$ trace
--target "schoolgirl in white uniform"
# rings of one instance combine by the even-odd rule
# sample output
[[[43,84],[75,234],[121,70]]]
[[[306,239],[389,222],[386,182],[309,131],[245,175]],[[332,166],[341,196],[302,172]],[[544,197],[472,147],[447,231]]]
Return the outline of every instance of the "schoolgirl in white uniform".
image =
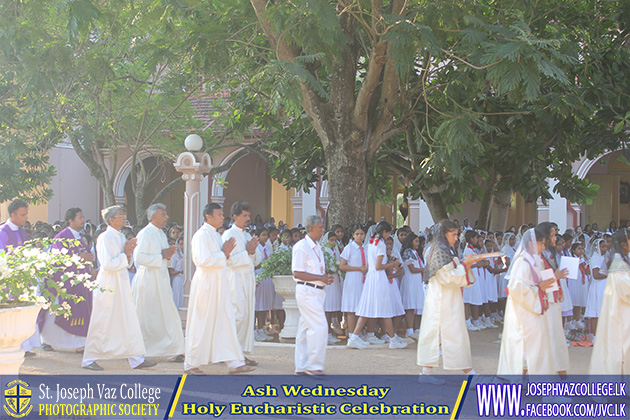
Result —
[[[345,246],[341,255],[339,270],[346,272],[343,284],[341,307],[341,311],[344,312],[347,320],[348,331],[354,331],[357,320],[355,313],[358,306],[368,269],[367,262],[367,250],[363,243],[365,236],[364,228],[360,225],[357,225],[352,228],[352,240],[349,244]]]
[[[592,254],[589,260],[589,264],[591,269],[591,282],[589,286],[585,313],[585,317],[590,319],[590,329],[592,334],[596,335],[597,322],[600,312],[604,292],[606,288],[606,275],[600,272],[604,270],[604,255],[607,249],[606,239],[596,239],[592,247]]]
[[[466,320],[466,325],[468,329],[474,331],[486,328],[479,319],[481,308],[484,302],[481,283],[483,282],[481,273],[484,263],[482,261],[475,263],[472,267],[472,272],[477,280],[469,287],[463,289],[463,298],[465,306]],[[477,232],[473,230],[467,230],[465,233],[466,246],[462,254],[463,260],[470,255],[477,254],[476,246],[479,236]]]
[[[385,329],[389,338],[389,349],[395,349],[403,348],[408,345],[395,335],[392,318],[404,314],[404,310],[398,287],[393,281],[387,278],[386,270],[397,267],[399,263],[395,260],[388,262],[386,258],[386,247],[384,241],[390,236],[393,229],[388,222],[380,222],[377,226],[376,233],[368,245],[368,271],[362,294],[356,312],[359,318],[354,331],[350,336],[347,345],[351,348],[364,348],[370,345],[366,342],[360,339],[358,335],[369,318],[381,318],[381,324]]]
[[[569,279],[569,288],[571,296],[571,300],[573,305],[573,320],[576,322],[581,321],[582,317],[582,312],[586,306],[589,286],[590,282],[590,267],[584,255],[585,254],[584,245],[580,242],[574,242],[571,247],[571,256],[580,259],[580,264],[578,274],[578,279]]]
[[[413,233],[408,233],[401,248],[402,252],[404,271],[403,277],[401,281],[401,294],[405,311],[406,336],[417,340],[419,331],[420,319],[423,310],[424,302],[424,285],[423,281],[424,263],[420,256],[420,246],[421,242],[420,238]]]
[[[272,278],[261,278],[260,273],[262,270],[260,264],[255,270],[257,281],[255,292],[255,307],[256,317],[258,325],[254,335],[255,341],[271,341],[275,338],[267,334],[264,329],[269,311],[273,310],[273,306],[276,293],[274,284]],[[271,247],[268,240],[268,231],[265,227],[256,232],[259,239],[258,250],[262,256],[261,265],[271,254]]]
[[[501,245],[501,249],[504,254],[504,260],[506,267],[506,272],[502,273],[499,278],[499,288],[498,293],[499,299],[507,299],[507,291],[508,281],[506,277],[507,270],[513,259],[516,251],[516,242],[517,242],[515,234],[511,232],[506,232]],[[503,310],[504,308],[505,301],[503,301]]]
[[[326,285],[324,289],[326,293],[324,308],[329,328],[328,341],[329,344],[337,344],[340,340],[332,334],[334,332],[330,329],[334,318],[336,319],[337,313],[341,310],[342,292],[342,284],[340,275],[336,273],[331,275],[333,276],[333,283]],[[325,234],[321,241],[322,249],[324,253],[328,254],[336,268],[339,264],[340,260],[340,255],[337,246],[337,238],[334,232],[331,231]]]

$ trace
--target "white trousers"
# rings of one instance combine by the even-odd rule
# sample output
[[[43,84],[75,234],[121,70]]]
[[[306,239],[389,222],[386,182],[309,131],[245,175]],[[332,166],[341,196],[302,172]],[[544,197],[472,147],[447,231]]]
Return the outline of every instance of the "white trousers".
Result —
[[[328,336],[328,327],[324,309],[324,304],[326,295],[324,290],[298,284],[296,287],[296,300],[300,315],[295,346],[295,372],[304,372],[308,370],[323,370],[325,361]]]

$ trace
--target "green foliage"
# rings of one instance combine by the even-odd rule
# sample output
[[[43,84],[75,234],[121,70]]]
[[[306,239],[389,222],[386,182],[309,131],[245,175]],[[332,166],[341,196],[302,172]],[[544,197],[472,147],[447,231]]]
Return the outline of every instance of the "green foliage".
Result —
[[[264,260],[261,264],[262,271],[257,275],[257,281],[275,276],[286,275],[292,275],[291,266],[292,255],[291,250],[282,248],[271,254],[266,260]]]

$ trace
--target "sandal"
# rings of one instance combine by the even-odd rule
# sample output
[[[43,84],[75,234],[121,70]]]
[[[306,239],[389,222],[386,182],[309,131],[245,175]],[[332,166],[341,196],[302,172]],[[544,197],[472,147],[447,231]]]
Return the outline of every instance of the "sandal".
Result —
[[[245,358],[245,361],[246,365],[251,367],[258,366],[258,362],[252,359]]]
[[[233,369],[230,369],[228,373],[231,375],[239,374],[243,373],[247,373],[255,370],[256,369],[252,366],[246,365],[242,365],[238,367]]]
[[[181,354],[168,359],[167,360],[168,362],[175,363],[183,363],[185,359],[184,355]]]
[[[188,375],[206,375],[203,371],[198,368],[190,368],[192,369],[185,370],[184,373]]]

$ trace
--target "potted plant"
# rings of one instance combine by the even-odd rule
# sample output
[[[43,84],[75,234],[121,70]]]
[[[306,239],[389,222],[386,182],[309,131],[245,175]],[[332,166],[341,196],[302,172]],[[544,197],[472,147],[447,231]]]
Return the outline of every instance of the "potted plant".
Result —
[[[292,275],[291,266],[292,252],[288,249],[281,249],[271,254],[265,261],[260,264],[262,269],[258,276],[259,279],[272,278],[277,293],[284,298],[283,306],[286,316],[284,326],[279,335],[280,340],[284,342],[289,342],[294,341],[296,336],[299,318],[299,313],[295,296],[295,282]]]
[[[84,298],[67,293],[65,285],[68,281],[73,285],[83,282],[88,289],[93,290],[97,288],[96,282],[90,280],[90,274],[76,274],[71,271],[55,276],[56,273],[71,267],[82,268],[86,265],[79,256],[69,254],[65,248],[46,251],[53,242],[60,242],[60,240],[39,239],[26,242],[23,246],[0,252],[0,374],[16,374],[24,360],[24,352],[20,347],[21,343],[35,332],[37,317],[41,309],[46,309],[59,316],[70,317],[72,308],[65,300],[80,301]],[[71,246],[70,241],[61,241],[65,247]],[[57,298],[64,300],[62,304],[55,303]]]

